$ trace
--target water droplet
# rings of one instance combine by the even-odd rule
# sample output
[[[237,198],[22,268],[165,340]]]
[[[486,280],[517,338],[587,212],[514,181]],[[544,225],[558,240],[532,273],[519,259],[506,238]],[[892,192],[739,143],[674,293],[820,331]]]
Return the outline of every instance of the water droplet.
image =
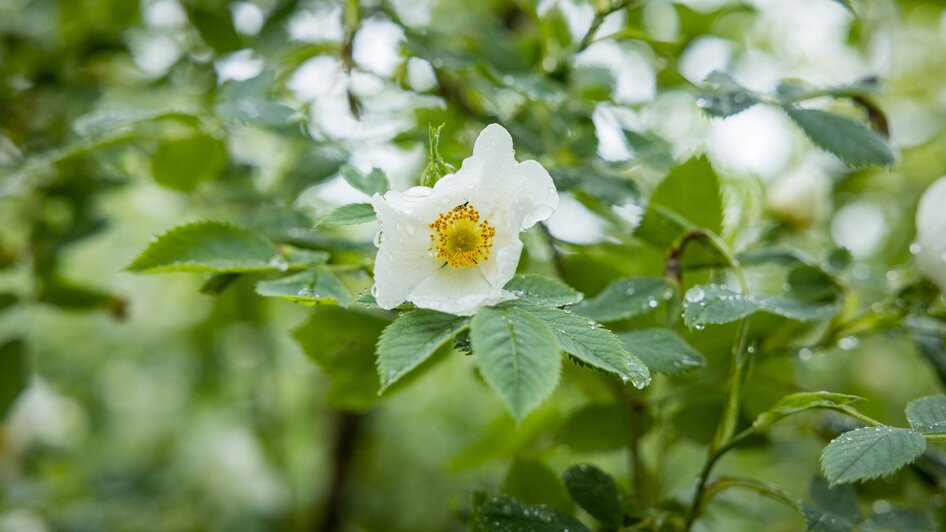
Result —
[[[281,256],[276,256],[271,259],[269,263],[270,266],[276,268],[279,272],[284,272],[288,270],[289,266],[288,262]]]
[[[687,302],[696,303],[702,301],[705,297],[705,293],[703,289],[699,288],[694,288],[687,292],[686,297]]]
[[[813,353],[811,349],[807,348],[802,348],[798,351],[798,355],[801,360],[806,361],[810,360],[812,357]]]
[[[379,248],[381,247],[382,239],[382,231],[378,231],[375,235],[373,239],[373,242],[375,246]]]
[[[372,296],[373,297],[377,298],[378,294],[378,289],[377,284],[373,284],[371,287],[370,292]]]
[[[919,254],[922,250],[922,246],[918,243],[915,242],[910,244],[909,249],[910,253],[914,255],[915,255]]]
[[[313,297],[313,293],[311,289],[307,288],[301,288],[297,293],[297,297],[299,297],[308,298]]]
[[[858,347],[859,343],[858,338],[851,336],[840,339],[838,342],[838,347],[843,350],[850,350]]]
[[[891,282],[895,282],[899,279],[899,275],[897,271],[893,270],[889,270],[891,271],[886,272],[885,276],[888,281]],[[946,259],[946,254],[943,255],[944,259],[945,261]]]
[[[697,321],[694,325],[695,329],[698,330],[703,330],[705,327],[705,323],[701,321]]]
[[[704,98],[697,98],[696,103],[697,107],[703,108],[707,107],[710,103]]]
[[[409,224],[406,226],[406,230],[407,234],[412,236],[416,233],[416,229],[413,224]]]
[[[655,298],[652,297],[648,298],[647,303],[648,307],[652,308],[656,308],[658,306],[658,302]]]
[[[635,294],[636,290],[634,287],[629,287],[625,292],[627,296],[632,296]]]

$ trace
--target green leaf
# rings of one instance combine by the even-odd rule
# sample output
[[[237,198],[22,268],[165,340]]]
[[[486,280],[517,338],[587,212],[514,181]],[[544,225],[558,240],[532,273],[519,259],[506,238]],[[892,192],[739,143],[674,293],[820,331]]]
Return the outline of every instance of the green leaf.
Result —
[[[127,303],[124,299],[114,294],[109,293],[95,287],[85,286],[74,281],[55,276],[42,280],[38,287],[37,300],[67,310],[78,310],[105,309],[117,318],[124,318]]]
[[[265,297],[279,298],[296,303],[307,305],[334,304],[346,305],[352,300],[350,295],[336,275],[327,269],[317,269],[297,273],[290,276],[274,280],[260,281],[256,286],[256,293]]]
[[[575,304],[582,300],[583,295],[569,286],[559,281],[541,275],[517,275],[505,285],[505,290],[512,292],[520,300],[541,305],[555,307]]]
[[[546,506],[532,506],[526,505],[511,497],[499,496],[485,501],[475,508],[474,516],[476,530],[484,532],[591,532],[587,527],[575,518],[559,510]]]
[[[15,339],[0,345],[0,422],[4,419],[9,409],[26,385],[27,381],[25,344],[21,339]]]
[[[229,223],[216,221],[203,221],[176,227],[156,237],[144,251],[125,268],[130,271],[141,273],[187,272],[229,273],[275,271],[288,269],[288,265],[277,253],[276,247],[263,236],[255,232]]]
[[[853,6],[850,0],[832,0],[836,3],[839,4],[849,11],[852,14],[856,14],[854,10]]]
[[[753,92],[737,83],[730,75],[719,71],[714,71],[707,77],[706,82],[710,86],[698,94],[697,106],[710,116],[725,118],[739,113],[750,108],[759,102],[758,98]]]
[[[761,311],[800,321],[811,321],[830,318],[839,310],[835,304],[822,304],[779,297],[759,296],[746,296],[733,291],[721,285],[703,285],[691,288],[686,294],[684,300],[684,322],[688,327],[700,329],[706,324],[719,324],[731,322]]]
[[[367,175],[362,173],[350,165],[345,165],[340,168],[340,174],[353,188],[370,196],[376,193],[382,194],[389,189],[389,184],[388,179],[384,172],[378,168],[373,168]]]
[[[594,321],[576,315],[564,310],[521,303],[515,304],[542,320],[551,327],[561,348],[583,362],[600,369],[616,374],[626,381],[631,382],[636,388],[642,388],[648,385],[651,379],[648,369],[638,358],[627,351],[620,339],[611,332]]]
[[[719,233],[723,230],[723,201],[721,196],[719,179],[708,160],[704,157],[692,159],[672,170],[657,187],[652,196],[636,234],[649,242],[663,246],[668,246],[689,228],[700,227]]]
[[[375,344],[388,321],[366,313],[333,305],[314,306],[308,320],[292,333],[307,356],[331,378],[327,393],[328,403],[335,407],[351,410],[363,410],[371,406],[376,400],[380,384],[375,367]]]
[[[200,293],[211,296],[216,296],[221,294],[236,281],[240,278],[241,274],[235,273],[225,273],[221,274],[213,274],[203,283],[199,289]]]
[[[702,328],[703,324],[717,324],[726,323],[746,317],[760,310],[759,305],[749,298],[719,285],[693,286],[686,294],[684,298],[684,322],[689,327]]]
[[[623,403],[594,403],[583,406],[570,414],[559,428],[556,434],[556,440],[576,452],[596,452],[609,451],[625,447],[628,442],[627,433],[613,428],[627,426],[628,418],[627,406]]]
[[[830,483],[834,484],[868,480],[893,473],[913,461],[923,453],[926,447],[926,442],[922,435],[912,430],[888,427],[866,427],[844,433],[833,440],[823,451],[821,457],[822,470]]]
[[[526,504],[533,505],[546,504],[567,511],[573,509],[573,504],[562,482],[549,466],[538,460],[529,458],[515,457],[503,481],[501,490],[502,494],[511,496]]]
[[[619,333],[617,335],[625,345],[628,351],[643,361],[650,371],[670,375],[677,375],[705,365],[705,361],[701,354],[672,330],[659,328]]]
[[[782,106],[786,113],[805,133],[814,144],[847,162],[856,165],[872,165],[889,166],[895,162],[895,155],[885,140],[866,126],[852,119],[819,110],[805,109],[789,106]]]
[[[553,332],[541,319],[519,308],[508,306],[499,308],[482,308],[472,318],[470,335],[474,354],[485,381],[500,395],[513,417],[520,420],[554,390],[558,382],[561,363],[559,347]]]
[[[620,500],[620,495],[615,482],[612,477],[597,467],[587,464],[580,464],[568,468],[563,475],[566,488],[573,499],[586,511],[604,524],[614,527],[620,526],[623,521],[623,512]]]
[[[341,206],[334,210],[318,222],[316,226],[327,225],[352,225],[366,223],[376,219],[376,214],[371,204],[365,203],[355,203]]]
[[[835,409],[864,399],[859,396],[826,392],[806,392],[790,394],[783,397],[766,411],[760,414],[753,423],[753,427],[760,431],[764,430],[783,418],[810,409]]]
[[[227,155],[225,146],[221,140],[206,134],[199,134],[188,137],[164,140],[158,146],[151,158],[152,174],[156,182],[167,188],[185,192],[194,190],[201,182],[215,178],[226,167]]]
[[[858,527],[859,532],[933,532],[939,529],[927,515],[917,510],[894,507],[886,511],[875,513]]]
[[[218,10],[198,8],[187,11],[191,22],[206,44],[219,54],[225,53],[241,49],[243,47],[241,39],[234,26],[232,17],[227,9]]]
[[[593,298],[582,302],[573,309],[576,313],[601,322],[608,322],[633,317],[651,312],[658,307],[660,301],[673,296],[672,286],[665,278],[655,277],[620,278],[606,287],[603,291]]]
[[[802,511],[811,532],[848,532],[852,530],[855,523],[861,519],[861,514],[857,502],[856,492],[849,486],[845,485],[829,486],[826,480],[819,476],[812,479],[809,488],[809,492],[812,502],[804,501],[802,505]]]
[[[946,433],[946,395],[931,396],[923,397],[910,402],[906,408],[907,419],[914,430],[922,434],[933,434]]]
[[[377,371],[380,377],[382,391],[425,361],[447,342],[469,326],[469,318],[456,316],[431,310],[419,309],[405,314],[386,327],[379,340],[377,348]]]

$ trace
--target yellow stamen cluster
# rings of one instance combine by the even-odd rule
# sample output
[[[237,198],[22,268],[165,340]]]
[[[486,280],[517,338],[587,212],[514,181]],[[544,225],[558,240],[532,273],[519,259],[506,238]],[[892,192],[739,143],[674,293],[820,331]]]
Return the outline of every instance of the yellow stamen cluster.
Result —
[[[432,244],[428,251],[435,254],[437,259],[455,268],[461,268],[475,266],[488,260],[496,229],[485,220],[480,221],[480,213],[468,202],[441,214],[429,227],[434,232],[430,236]]]

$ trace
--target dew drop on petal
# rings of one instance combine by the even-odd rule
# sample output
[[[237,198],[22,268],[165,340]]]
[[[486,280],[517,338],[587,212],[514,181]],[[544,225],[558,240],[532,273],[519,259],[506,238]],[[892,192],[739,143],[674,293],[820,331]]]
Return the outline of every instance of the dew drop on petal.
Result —
[[[910,253],[914,255],[918,254],[922,251],[922,247],[919,243],[915,242],[911,244],[910,243],[909,249]]]
[[[370,290],[371,296],[377,298],[378,294],[378,289],[377,284],[373,284]]]
[[[379,248],[381,247],[382,237],[382,231],[378,231],[375,235],[373,239],[373,242],[375,246]]]

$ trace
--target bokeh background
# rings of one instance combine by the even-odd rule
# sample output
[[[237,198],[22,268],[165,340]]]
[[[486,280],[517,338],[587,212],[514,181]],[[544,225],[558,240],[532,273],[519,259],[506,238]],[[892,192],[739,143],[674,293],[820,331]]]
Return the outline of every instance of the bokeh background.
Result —
[[[605,2],[574,0],[453,1],[201,0],[0,0],[0,343],[6,360],[23,360],[25,368],[4,362],[0,385],[9,407],[0,426],[0,530],[21,532],[64,530],[318,530],[330,508],[341,507],[344,531],[461,531],[472,490],[497,491],[513,458],[542,457],[556,472],[577,461],[593,461],[615,472],[625,469],[625,452],[583,435],[596,429],[566,424],[595,394],[570,374],[550,401],[518,427],[475,373],[469,358],[455,352],[403,390],[369,406],[330,390],[330,377],[307,359],[291,335],[309,309],[255,296],[252,283],[239,280],[218,296],[204,295],[200,275],[137,276],[121,270],[155,234],[183,222],[209,218],[239,221],[292,242],[366,254],[376,226],[312,231],[313,222],[337,205],[366,199],[337,175],[340,164],[385,170],[397,190],[415,183],[427,161],[427,125],[445,124],[440,152],[457,166],[482,126],[496,120],[513,132],[520,158],[537,158],[548,166],[603,167],[632,176],[638,193],[611,192],[617,217],[632,228],[641,216],[641,200],[662,174],[639,162],[653,154],[645,136],[678,161],[705,152],[728,187],[727,236],[738,246],[776,225],[784,241],[810,251],[845,246],[854,256],[853,276],[884,291],[909,277],[914,208],[922,189],[946,172],[946,12],[940,2],[855,0],[853,12],[834,0],[649,0],[598,19]],[[830,87],[873,76],[881,80],[875,102],[885,112],[899,163],[891,169],[853,170],[813,146],[779,109],[760,105],[724,120],[705,116],[693,91],[714,69],[728,72],[745,87],[768,94],[785,78]],[[944,390],[933,364],[904,338],[882,336],[768,359],[746,401],[750,412],[771,404],[771,393],[822,389],[864,395],[868,414],[902,426],[906,401]],[[617,257],[613,243],[620,225],[607,221],[588,198],[563,186],[562,205],[548,228],[569,252],[571,282],[591,295],[604,285],[595,272],[636,272],[649,268]],[[739,453],[723,467],[774,480],[802,497],[824,441],[792,424],[763,448]],[[668,496],[687,501],[720,398],[696,395],[675,412],[673,443],[660,472]],[[753,494],[721,497],[708,530],[802,530],[802,518]],[[870,487],[874,507],[913,496],[893,479]],[[335,445],[356,418],[351,456],[340,457]],[[943,512],[943,495],[916,498],[930,515]],[[349,480],[340,504],[331,498],[340,464]],[[370,277],[346,279],[353,294],[370,286]],[[821,102],[847,113],[843,103]]]

